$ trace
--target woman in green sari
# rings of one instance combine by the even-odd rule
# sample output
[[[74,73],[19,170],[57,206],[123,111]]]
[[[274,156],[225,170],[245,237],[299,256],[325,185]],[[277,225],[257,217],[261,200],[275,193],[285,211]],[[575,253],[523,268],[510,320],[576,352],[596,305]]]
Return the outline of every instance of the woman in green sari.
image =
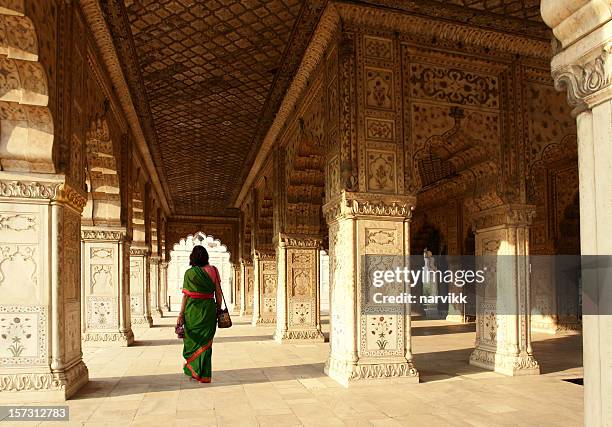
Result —
[[[177,325],[184,325],[184,342],[183,357],[185,358],[184,373],[194,379],[202,383],[210,383],[212,374],[212,368],[211,364],[213,339],[216,331],[217,311],[221,309],[222,297],[218,270],[208,263],[209,257],[205,248],[201,246],[195,246],[190,256],[190,262],[191,268],[184,274],[183,297],[180,314],[177,320]]]

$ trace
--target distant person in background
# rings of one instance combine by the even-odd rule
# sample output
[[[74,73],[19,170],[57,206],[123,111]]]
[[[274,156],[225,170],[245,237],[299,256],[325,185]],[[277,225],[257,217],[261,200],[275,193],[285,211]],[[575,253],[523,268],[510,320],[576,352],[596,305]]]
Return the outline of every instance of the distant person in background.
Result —
[[[204,247],[199,245],[194,247],[190,257],[191,268],[186,271],[184,278],[182,303],[176,326],[184,325],[184,342],[183,357],[185,358],[184,373],[200,383],[210,383],[212,375],[212,346],[217,324],[217,313],[221,308],[222,297],[220,283],[220,277],[217,268],[209,264],[209,255]]]

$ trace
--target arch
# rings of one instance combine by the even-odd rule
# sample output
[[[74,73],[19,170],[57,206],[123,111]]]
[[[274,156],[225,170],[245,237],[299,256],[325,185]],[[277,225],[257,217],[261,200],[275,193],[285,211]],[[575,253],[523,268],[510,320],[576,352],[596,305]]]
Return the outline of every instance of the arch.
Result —
[[[170,297],[170,304],[174,307],[180,303],[182,296],[181,291],[184,274],[189,267],[189,255],[195,246],[204,246],[207,250],[209,254],[211,264],[217,267],[220,273],[222,289],[228,304],[232,309],[233,295],[233,272],[231,260],[231,255],[226,246],[219,239],[199,231],[193,234],[190,234],[182,238],[171,247],[168,269],[168,294]]]
[[[54,126],[51,112],[49,108],[49,92],[47,75],[39,60],[38,37],[32,20],[26,16],[26,1],[0,2],[0,164],[3,170],[25,172],[56,173],[53,158]]]
[[[193,235],[189,235],[186,237],[179,240],[179,242],[174,245],[173,250],[192,250],[196,246],[200,245],[205,247],[209,252],[218,253],[229,253],[227,249],[226,245],[222,244],[220,240],[215,238],[211,236],[208,236],[202,232],[198,232]]]

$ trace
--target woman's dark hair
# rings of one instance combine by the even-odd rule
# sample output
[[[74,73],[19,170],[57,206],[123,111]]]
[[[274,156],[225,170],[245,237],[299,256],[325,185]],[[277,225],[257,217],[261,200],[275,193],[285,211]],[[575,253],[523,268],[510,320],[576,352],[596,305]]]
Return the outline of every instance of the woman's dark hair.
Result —
[[[209,255],[206,249],[202,246],[199,245],[194,247],[190,256],[190,265],[193,266],[203,267],[209,264]]]

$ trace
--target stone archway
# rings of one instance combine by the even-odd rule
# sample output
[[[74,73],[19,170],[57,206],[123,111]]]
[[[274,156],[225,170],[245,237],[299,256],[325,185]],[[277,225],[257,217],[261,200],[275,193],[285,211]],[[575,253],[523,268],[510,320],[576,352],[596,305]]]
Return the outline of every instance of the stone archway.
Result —
[[[185,273],[189,267],[189,255],[195,246],[204,246],[209,254],[209,262],[217,268],[220,274],[222,290],[230,310],[234,309],[233,302],[233,269],[230,260],[231,256],[226,247],[221,241],[205,234],[202,232],[198,232],[193,235],[189,235],[175,244],[170,252],[170,259],[168,267],[168,287],[169,307],[174,311],[180,308],[182,297],[183,278]]]
[[[0,8],[0,30],[3,36],[0,48],[0,85],[2,89],[0,95],[0,163],[4,171],[55,173],[57,169],[54,162],[54,126],[49,104],[49,90],[46,72],[39,60],[39,52],[38,39],[33,22],[26,14],[28,2],[20,1]]]

